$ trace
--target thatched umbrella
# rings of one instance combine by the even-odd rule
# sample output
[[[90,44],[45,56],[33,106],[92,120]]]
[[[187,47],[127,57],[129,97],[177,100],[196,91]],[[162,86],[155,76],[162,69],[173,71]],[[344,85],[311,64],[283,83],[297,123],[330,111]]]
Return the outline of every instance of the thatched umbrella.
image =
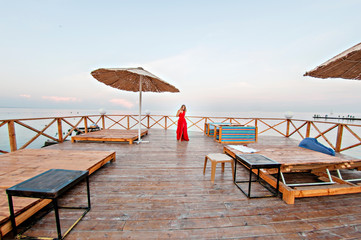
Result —
[[[350,79],[361,80],[361,42],[334,57],[321,65],[310,71],[305,73],[304,76],[310,76],[320,78],[339,78]]]
[[[139,90],[139,114],[138,121],[139,119],[138,128],[138,143],[141,142],[141,116],[142,96],[142,92],[180,92],[177,88],[166,82],[162,80],[158,77],[140,67],[136,68],[102,68],[92,71],[91,74],[94,78],[103,83],[117,89],[129,91],[138,92]]]

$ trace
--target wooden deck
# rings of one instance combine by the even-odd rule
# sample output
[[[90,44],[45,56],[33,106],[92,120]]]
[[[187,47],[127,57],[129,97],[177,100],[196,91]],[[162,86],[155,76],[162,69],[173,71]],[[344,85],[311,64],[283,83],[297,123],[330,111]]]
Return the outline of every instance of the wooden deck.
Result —
[[[138,139],[138,130],[134,129],[129,130],[117,129],[106,129],[104,130],[103,130],[92,132],[87,133],[71,137],[71,140],[73,143],[77,141],[83,141],[102,142],[129,142],[129,144],[133,144],[133,141]],[[141,137],[148,134],[148,130],[141,130]]]
[[[115,161],[115,151],[85,151],[73,150],[67,151],[52,149],[25,149],[10,153],[0,156],[0,236],[8,233],[11,229],[11,224],[9,218],[9,210],[8,201],[6,193],[6,189],[48,170],[55,168],[60,169],[83,170],[88,170],[90,175],[91,174],[109,161]],[[14,206],[17,223],[21,223],[27,219],[50,202],[50,200],[39,200],[32,198],[26,198],[14,197]]]
[[[211,184],[210,167],[203,176],[204,155],[214,152],[223,153],[223,146],[200,132],[189,132],[190,142],[177,142],[175,131],[151,129],[145,138],[149,143],[134,145],[119,143],[91,143],[73,144],[69,142],[48,147],[49,149],[70,150],[107,150],[116,151],[117,159],[115,163],[105,165],[89,177],[92,209],[67,237],[67,239],[217,239],[225,238],[272,239],[361,239],[361,194],[351,194],[334,196],[305,198],[299,199],[292,205],[286,204],[281,198],[247,199],[241,191],[233,184],[230,165],[227,165],[223,175],[219,166],[216,172],[215,184]],[[54,214],[51,212],[31,227],[26,234],[36,236],[56,236]],[[298,142],[282,137],[274,137],[260,136],[254,148],[258,146],[281,146],[285,148],[297,146]],[[79,203],[86,204],[84,186],[78,185],[61,200],[64,205]],[[62,228],[66,229],[79,215],[71,212],[60,212]],[[238,169],[236,174],[242,177],[242,169]],[[247,172],[243,172],[244,176],[248,176]]]

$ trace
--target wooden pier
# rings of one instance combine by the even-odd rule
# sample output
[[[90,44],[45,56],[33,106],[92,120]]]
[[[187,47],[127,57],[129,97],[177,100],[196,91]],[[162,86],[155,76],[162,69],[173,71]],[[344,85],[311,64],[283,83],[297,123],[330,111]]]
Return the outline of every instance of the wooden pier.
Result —
[[[190,142],[176,142],[176,131],[151,129],[145,139],[151,142],[137,145],[121,143],[90,143],[74,144],[70,142],[49,146],[47,149],[87,151],[85,150],[116,151],[117,161],[104,166],[90,176],[90,186],[92,209],[67,237],[67,239],[212,239],[230,238],[237,239],[243,238],[248,239],[354,239],[361,238],[361,193],[322,197],[298,198],[293,205],[286,204],[281,197],[249,199],[233,184],[230,164],[222,174],[220,166],[216,171],[215,184],[211,184],[211,174],[210,167],[203,176],[204,157],[210,153],[222,153],[225,146],[199,132],[189,132]],[[26,232],[28,236],[56,236],[54,215],[50,213],[41,219]],[[297,146],[298,141],[283,137],[261,136],[252,148],[274,146],[285,148]],[[62,203],[66,205],[84,201],[86,192],[81,184],[65,196]],[[77,217],[77,213],[65,212],[60,213],[64,229]],[[237,170],[237,177],[247,177],[248,173],[241,168]],[[263,191],[255,186],[254,191]],[[12,239],[10,235],[4,239]]]
[[[360,121],[361,119],[361,118],[349,117],[351,116],[346,117],[342,116],[341,118],[341,116],[337,117],[330,116],[324,115],[326,116],[314,115],[313,118],[315,119],[319,119],[334,120],[342,120],[353,121],[355,120]]]

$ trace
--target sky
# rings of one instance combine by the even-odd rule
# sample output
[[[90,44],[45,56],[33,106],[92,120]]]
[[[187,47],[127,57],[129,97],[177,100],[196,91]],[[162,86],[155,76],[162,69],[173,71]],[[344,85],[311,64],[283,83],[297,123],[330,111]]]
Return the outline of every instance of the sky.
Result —
[[[143,110],[151,113],[174,114],[182,104],[186,104],[189,112],[245,112],[249,111],[270,112],[276,111],[283,112],[360,112],[361,82],[353,80],[335,79],[320,79],[302,76],[305,72],[314,68],[343,51],[361,42],[360,21],[361,0],[307,0],[301,1],[237,0],[184,0],[180,1],[158,0],[149,1],[133,0],[102,1],[82,0],[0,0],[0,35],[0,107],[72,109],[115,109],[129,113],[138,113],[138,93],[121,91],[102,84],[92,77],[90,72],[98,68],[141,67],[177,87],[181,93],[143,93]]]

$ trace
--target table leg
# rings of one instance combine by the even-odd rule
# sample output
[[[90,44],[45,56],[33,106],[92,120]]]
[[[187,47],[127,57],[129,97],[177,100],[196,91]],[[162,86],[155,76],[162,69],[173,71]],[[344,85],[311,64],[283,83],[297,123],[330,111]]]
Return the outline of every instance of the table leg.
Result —
[[[276,192],[276,196],[278,196],[279,192],[279,187],[280,173],[280,167],[278,168],[277,181]]]
[[[232,175],[234,178],[234,162],[233,158],[231,162],[232,171]]]
[[[56,220],[56,224],[58,236],[58,239],[62,239],[61,231],[60,222],[59,216],[58,207],[57,199],[56,198],[52,200],[54,208],[55,216]]]
[[[15,238],[17,234],[17,228],[15,220],[15,216],[13,206],[12,196],[8,194],[8,200],[9,204],[10,216],[12,227],[12,229],[14,237]]]
[[[215,177],[216,167],[217,163],[212,161],[211,162],[211,182],[214,183]]]
[[[89,181],[89,176],[87,176],[86,179],[87,187],[87,191],[88,205],[88,210],[92,209],[91,208],[90,194]]]
[[[234,173],[233,178],[235,185],[236,183],[236,172],[237,166],[237,162],[234,158]]]
[[[250,198],[251,189],[252,175],[252,168],[248,169],[250,170],[249,181],[248,196]]]
[[[206,155],[205,159],[204,164],[203,174],[205,174],[207,163],[208,158]]]

